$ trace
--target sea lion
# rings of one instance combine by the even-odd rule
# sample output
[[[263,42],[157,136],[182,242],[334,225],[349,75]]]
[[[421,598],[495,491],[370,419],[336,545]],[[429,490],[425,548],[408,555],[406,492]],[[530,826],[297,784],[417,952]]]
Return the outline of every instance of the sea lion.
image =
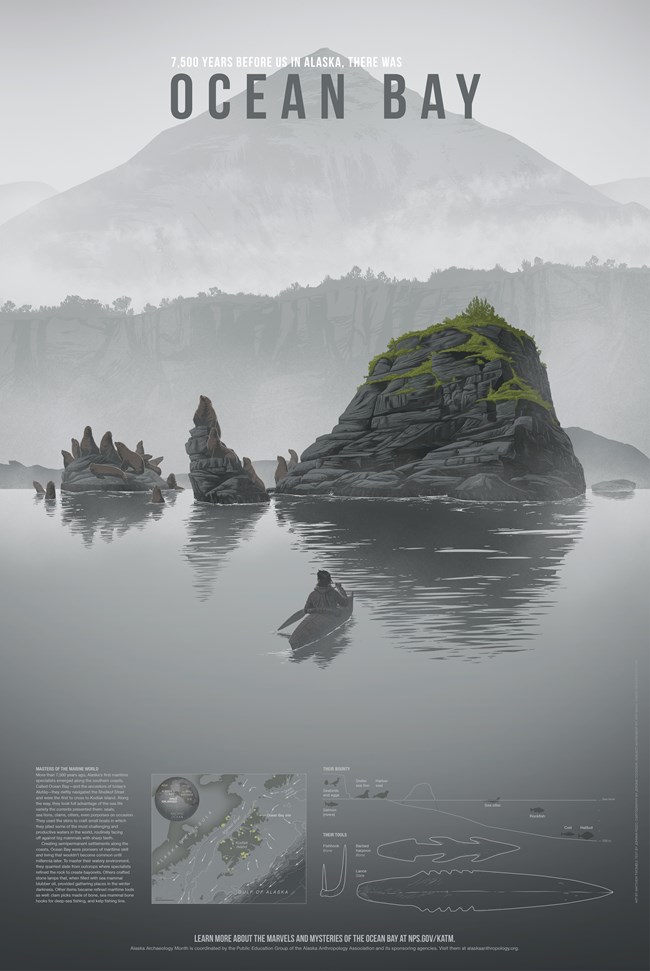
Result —
[[[207,396],[200,395],[199,404],[193,418],[195,427],[204,426],[210,428],[216,428],[219,439],[221,436],[221,430],[218,421],[217,416],[211,401]]]
[[[74,457],[70,452],[65,450],[60,450],[63,457],[64,468],[66,468],[74,461]]]
[[[144,456],[146,465],[149,467],[154,466],[158,468],[161,464],[164,459],[164,456],[161,456],[153,458],[150,456]]]
[[[88,455],[99,454],[99,449],[93,438],[92,429],[90,425],[86,425],[84,430],[84,434],[80,444],[80,451],[81,455]]]
[[[278,465],[275,472],[275,479],[276,485],[286,477],[288,473],[288,469],[286,459],[282,456],[277,456],[278,461]]]
[[[155,472],[158,476],[161,476],[161,471],[160,467],[153,464],[154,463],[146,462],[145,464],[145,468]]]
[[[288,464],[288,469],[290,470],[296,466],[299,462],[299,458],[295,450],[290,448],[288,449],[290,456],[290,460]]]
[[[72,454],[75,459],[79,458],[81,456],[81,452],[80,445],[77,439],[73,438],[71,440],[71,450]]]
[[[119,464],[121,461],[120,457],[117,452],[114,445],[111,431],[107,431],[103,436],[100,442],[100,453],[103,459],[112,463]]]
[[[251,460],[249,457],[243,457],[242,462],[244,471],[251,479],[262,491],[266,492],[265,484],[255,470]]]
[[[48,481],[45,490],[45,500],[56,500],[56,494],[55,485],[53,481]]]
[[[145,454],[144,449],[143,440],[141,440],[137,443],[136,448],[136,452],[141,455],[144,456]]]
[[[231,448],[226,448],[226,449],[223,455],[224,460],[229,460],[234,463],[240,464],[239,458],[235,452]]]
[[[40,482],[33,480],[33,486],[38,496],[45,496],[45,490]]]
[[[184,491],[184,487],[178,485],[175,474],[171,473],[168,476],[166,481],[169,489],[180,491]]]
[[[155,485],[152,491],[151,503],[160,503],[164,504],[165,500],[159,487]]]
[[[122,469],[113,465],[95,464],[91,464],[89,467],[89,471],[98,478],[103,478],[106,476],[113,476],[122,479],[126,484],[128,481],[127,477]]]
[[[221,440],[220,435],[216,427],[210,427],[206,449],[213,457],[222,456],[222,458],[227,450],[227,448]]]
[[[131,451],[123,442],[116,442],[115,447],[122,463],[122,469],[126,469],[131,468],[136,474],[140,474],[144,472],[145,465],[143,457],[136,452]]]

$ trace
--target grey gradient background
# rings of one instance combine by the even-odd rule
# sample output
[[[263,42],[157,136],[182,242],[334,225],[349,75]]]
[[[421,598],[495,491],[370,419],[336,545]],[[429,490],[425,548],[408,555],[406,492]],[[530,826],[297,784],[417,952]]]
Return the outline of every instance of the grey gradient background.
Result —
[[[457,72],[482,74],[475,102],[475,117],[482,123],[513,135],[590,184],[648,175],[650,171],[650,143],[646,126],[649,73],[646,47],[650,28],[650,6],[642,0],[494,0],[377,2],[334,0],[328,3],[251,0],[235,4],[221,0],[112,0],[25,0],[18,4],[5,0],[0,5],[0,61],[4,92],[2,115],[3,150],[0,159],[0,183],[37,180],[63,190],[124,162],[159,132],[173,124],[167,97],[172,55],[303,55],[327,45],[345,56],[395,54],[403,57],[407,87],[422,92],[427,73],[440,73],[448,110],[460,112],[463,105],[454,81]],[[196,81],[195,115],[207,108],[206,82],[213,69],[191,69]],[[244,69],[229,69],[233,95],[243,88]]]

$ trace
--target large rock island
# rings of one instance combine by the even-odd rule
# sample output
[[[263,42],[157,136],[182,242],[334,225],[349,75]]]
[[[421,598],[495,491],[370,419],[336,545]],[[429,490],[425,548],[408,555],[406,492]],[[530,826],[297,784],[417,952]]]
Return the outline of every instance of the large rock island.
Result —
[[[340,496],[395,497],[442,495],[474,500],[558,500],[573,497],[586,491],[583,470],[556,416],[547,375],[534,340],[523,331],[512,327],[485,301],[474,298],[462,314],[422,330],[407,333],[389,343],[387,350],[369,362],[368,376],[330,434],[320,437],[302,453],[301,460],[278,485],[276,492],[300,495],[329,494]]]

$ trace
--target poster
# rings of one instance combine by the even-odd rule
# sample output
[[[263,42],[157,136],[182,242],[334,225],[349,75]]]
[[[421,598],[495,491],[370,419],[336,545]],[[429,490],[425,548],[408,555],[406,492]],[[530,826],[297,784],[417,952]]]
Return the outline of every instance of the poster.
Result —
[[[3,148],[0,158],[0,506],[4,818],[2,967],[8,971],[104,969],[381,969],[637,971],[648,967],[648,338],[650,209],[646,115],[648,11],[639,2],[312,2],[27,2],[2,5]]]

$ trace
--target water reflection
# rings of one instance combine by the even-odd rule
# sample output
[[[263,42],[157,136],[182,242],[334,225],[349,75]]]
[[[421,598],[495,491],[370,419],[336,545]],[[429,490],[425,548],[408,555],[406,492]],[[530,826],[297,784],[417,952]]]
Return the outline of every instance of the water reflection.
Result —
[[[130,528],[143,529],[149,521],[160,518],[164,514],[165,506],[174,504],[177,495],[171,493],[165,505],[152,504],[148,493],[76,493],[62,492],[60,496],[61,522],[69,528],[72,533],[80,535],[85,546],[90,547],[97,537],[107,544],[126,534]]]
[[[212,594],[218,574],[226,562],[229,554],[241,543],[251,538],[256,524],[268,509],[268,505],[213,505],[205,503],[193,503],[186,522],[187,532],[187,542],[182,551],[194,571],[194,586],[198,600],[207,600]]]
[[[412,650],[470,652],[475,660],[483,654],[523,650],[523,642],[535,634],[541,616],[549,609],[563,560],[580,537],[588,505],[584,497],[562,503],[546,504],[461,504],[446,500],[413,500],[386,502],[381,500],[295,499],[276,497],[277,522],[294,534],[297,547],[314,552],[314,564],[329,569],[335,578],[357,593],[359,602],[370,609],[399,645]]]

